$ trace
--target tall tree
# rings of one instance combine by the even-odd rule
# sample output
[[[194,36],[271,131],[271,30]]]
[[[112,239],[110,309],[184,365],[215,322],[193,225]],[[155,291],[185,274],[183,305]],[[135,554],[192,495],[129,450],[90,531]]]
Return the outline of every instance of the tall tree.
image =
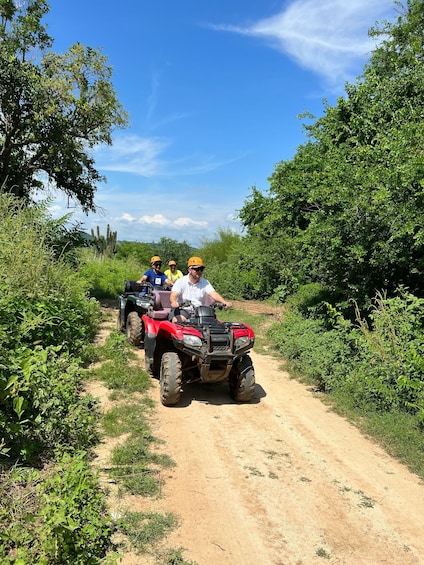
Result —
[[[299,149],[293,159],[279,164],[270,178],[270,191],[267,197],[255,196],[241,211],[241,218],[250,235],[280,246],[282,258],[288,263],[292,278],[300,282],[319,281],[348,298],[365,300],[383,288],[391,291],[403,284],[418,294],[424,294],[424,37],[424,0],[409,0],[403,5],[397,1],[398,15],[394,23],[384,22],[370,32],[380,40],[357,83],[346,85],[346,96],[339,99],[334,107],[326,106],[324,115],[306,128],[310,140]]]
[[[0,191],[12,193],[24,200],[30,200],[34,191],[49,185],[62,191],[80,204],[85,211],[95,210],[94,196],[97,183],[104,179],[95,168],[95,162],[89,152],[98,144],[112,144],[111,133],[113,128],[126,126],[127,115],[118,101],[111,80],[112,73],[105,56],[98,51],[77,43],[62,55],[51,51],[53,42],[41,20],[50,11],[46,0],[29,0],[17,3],[12,0],[0,0]]]

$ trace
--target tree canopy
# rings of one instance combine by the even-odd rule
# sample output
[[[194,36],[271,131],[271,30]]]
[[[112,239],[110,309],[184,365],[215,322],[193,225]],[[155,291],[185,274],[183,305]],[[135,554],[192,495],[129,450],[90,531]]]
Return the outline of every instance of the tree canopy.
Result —
[[[383,289],[391,291],[403,285],[420,294],[424,293],[424,99],[424,1],[408,0],[405,5],[396,2],[399,9],[396,21],[379,23],[369,32],[380,41],[356,83],[346,85],[346,95],[339,98],[335,106],[326,105],[324,115],[305,128],[308,136],[306,143],[299,147],[293,159],[278,163],[271,177],[269,192],[264,195],[255,188],[239,214],[251,241],[259,241],[271,258],[279,254],[284,265],[284,280],[277,272],[273,286],[319,282],[345,297],[363,300]]]
[[[114,127],[124,127],[127,122],[127,115],[118,101],[111,80],[112,70],[107,64],[106,57],[96,50],[76,42],[63,55],[52,51],[53,40],[41,20],[50,11],[46,0],[30,0],[16,4],[13,0],[0,0],[0,190],[12,194],[28,202],[35,190],[44,188],[48,185],[62,191],[80,204],[85,211],[95,210],[94,196],[98,182],[104,180],[95,167],[95,162],[89,151],[99,144],[112,144],[111,133]]]

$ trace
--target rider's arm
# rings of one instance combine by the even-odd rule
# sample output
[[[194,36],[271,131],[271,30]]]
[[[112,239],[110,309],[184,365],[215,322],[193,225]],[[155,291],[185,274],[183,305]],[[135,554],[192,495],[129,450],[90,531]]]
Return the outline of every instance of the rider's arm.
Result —
[[[140,283],[147,281],[146,280],[148,279],[147,275],[143,275],[140,279],[135,282]]]
[[[177,298],[178,300],[179,293],[175,291],[171,291],[170,294],[170,302],[171,308],[177,308],[179,305]]]
[[[223,303],[225,308],[231,308],[232,304],[231,302],[225,300],[219,293],[214,290],[209,293],[209,295],[217,302],[219,302]]]

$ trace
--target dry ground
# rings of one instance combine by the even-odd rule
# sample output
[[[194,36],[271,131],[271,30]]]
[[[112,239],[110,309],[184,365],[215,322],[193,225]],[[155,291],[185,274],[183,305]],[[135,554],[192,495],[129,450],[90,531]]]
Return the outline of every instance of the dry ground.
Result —
[[[158,500],[132,499],[131,510],[175,512],[182,524],[166,541],[166,547],[183,548],[184,557],[201,565],[304,565],[323,563],[354,565],[408,565],[424,563],[424,483],[359,432],[356,428],[334,413],[307,387],[291,379],[274,358],[252,353],[257,385],[254,401],[248,404],[233,404],[225,384],[210,386],[195,384],[185,388],[179,407],[167,408],[159,404],[159,383],[154,379],[151,396],[157,403],[153,424],[154,434],[165,441],[163,448],[176,463],[176,467],[166,472],[162,498]],[[122,565],[140,565],[153,563],[147,556],[126,555]],[[100,455],[104,460],[109,446],[105,444]],[[142,363],[143,350],[137,352]]]

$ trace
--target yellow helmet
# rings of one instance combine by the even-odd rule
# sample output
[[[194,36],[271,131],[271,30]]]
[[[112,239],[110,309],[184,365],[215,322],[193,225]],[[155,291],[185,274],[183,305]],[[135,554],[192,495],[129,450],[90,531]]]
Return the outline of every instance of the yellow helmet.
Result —
[[[162,262],[160,257],[158,256],[153,256],[151,259],[151,264],[153,264],[159,262],[161,263]]]
[[[176,267],[177,263],[173,260],[170,260],[168,263],[168,266],[172,266],[175,265]]]
[[[200,266],[204,266],[203,260],[199,257],[191,257],[188,261],[188,267]]]

